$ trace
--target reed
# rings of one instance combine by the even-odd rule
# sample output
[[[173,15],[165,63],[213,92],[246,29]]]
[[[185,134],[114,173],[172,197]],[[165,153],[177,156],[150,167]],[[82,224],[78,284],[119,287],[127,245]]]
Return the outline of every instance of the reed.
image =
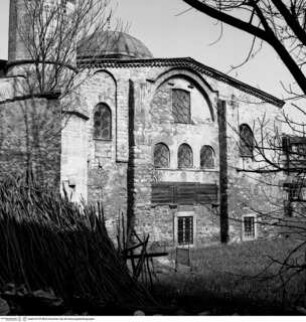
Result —
[[[117,305],[139,307],[150,305],[154,302],[145,289],[130,276],[126,265],[120,254],[115,248],[107,233],[105,226],[102,207],[79,206],[70,202],[57,193],[44,190],[34,183],[28,183],[22,178],[6,177],[0,185],[0,286],[2,290],[9,282],[18,285],[24,285],[28,293],[40,289],[52,289],[57,296],[67,300],[75,298],[94,298],[106,303],[117,303]]]

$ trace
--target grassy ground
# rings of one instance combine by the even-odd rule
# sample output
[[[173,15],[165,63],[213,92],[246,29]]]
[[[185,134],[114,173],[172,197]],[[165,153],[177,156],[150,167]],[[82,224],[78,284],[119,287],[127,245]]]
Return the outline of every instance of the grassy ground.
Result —
[[[190,271],[185,271],[163,268],[159,265],[156,266],[158,281],[155,286],[154,292],[164,304],[175,304],[190,313],[196,313],[207,310],[213,314],[257,314],[261,315],[293,313],[292,308],[304,304],[305,282],[305,270],[299,274],[294,275],[284,286],[284,282],[291,276],[292,270],[280,274],[278,261],[283,262],[287,255],[297,244],[296,240],[279,238],[272,240],[263,240],[251,241],[239,244],[213,246],[190,251],[191,267]],[[304,254],[301,250],[295,257],[295,261],[304,260]]]

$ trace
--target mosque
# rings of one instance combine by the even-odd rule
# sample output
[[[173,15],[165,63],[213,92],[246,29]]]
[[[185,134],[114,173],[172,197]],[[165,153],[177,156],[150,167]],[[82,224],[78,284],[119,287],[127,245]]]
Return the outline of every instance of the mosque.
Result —
[[[256,151],[256,144],[271,136],[280,125],[277,120],[281,113],[284,102],[270,94],[253,87],[199,62],[190,57],[175,57],[161,58],[155,57],[143,42],[126,33],[107,30],[88,37],[76,46],[76,65],[80,74],[90,71],[90,75],[78,89],[81,99],[72,102],[65,124],[52,121],[56,139],[51,141],[40,135],[40,140],[44,153],[34,171],[41,172],[50,185],[64,190],[73,202],[102,203],[109,230],[115,235],[119,215],[124,214],[130,224],[140,233],[150,234],[150,241],[170,246],[195,247],[219,242],[251,240],[268,236],[271,232],[270,225],[265,225],[266,215],[269,211],[275,211],[275,203],[271,203],[271,197],[276,198],[280,195],[277,187],[267,186],[266,182],[280,179],[260,173],[244,171],[254,169],[263,164],[262,157]],[[11,5],[8,62],[3,62],[0,84],[0,104],[4,129],[1,134],[1,144],[3,151],[0,161],[2,172],[17,172],[27,166],[26,140],[19,137],[22,126],[19,107],[30,98],[15,93],[11,84],[20,76],[17,71],[28,62],[24,47],[16,32],[18,13]],[[59,96],[36,97],[48,123],[50,106],[57,107],[63,104]],[[12,129],[14,136],[9,139],[7,128]]]

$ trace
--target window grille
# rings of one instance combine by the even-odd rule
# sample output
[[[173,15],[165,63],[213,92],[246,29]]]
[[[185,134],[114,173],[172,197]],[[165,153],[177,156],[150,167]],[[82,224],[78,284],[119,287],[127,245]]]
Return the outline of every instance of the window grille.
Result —
[[[189,124],[191,120],[190,105],[190,93],[187,91],[180,89],[173,89],[172,92],[172,112],[174,120],[174,123],[182,123]]]
[[[305,136],[301,137],[296,136],[292,137],[286,136],[282,138],[282,146],[284,153],[285,158],[284,160],[285,166],[285,170],[297,172],[303,171],[305,169],[306,165],[306,138]]]
[[[161,143],[159,143],[155,145],[154,150],[154,166],[157,168],[169,168],[170,158],[170,153],[168,148],[165,144]]]
[[[247,239],[253,239],[256,237],[255,234],[255,216],[245,216],[243,219],[243,230],[244,238]]]
[[[200,153],[200,164],[201,168],[214,168],[214,151],[212,147],[208,146],[203,146]]]
[[[297,184],[293,184],[289,187],[289,191],[288,198],[290,201],[296,201],[300,200],[301,190],[301,186],[300,186]]]
[[[306,201],[306,185],[305,178],[301,177],[297,177],[293,183],[287,184],[286,185],[284,188],[286,192],[287,197],[286,199],[291,202],[296,201]]]
[[[193,216],[181,216],[183,217],[178,217],[178,245],[192,245],[193,243]]]
[[[96,107],[94,111],[94,139],[109,140],[111,140],[112,136],[111,129],[111,122],[112,120],[111,115],[111,111],[109,107],[105,104],[101,103],[96,106]]]
[[[253,157],[254,143],[254,136],[252,131],[248,125],[244,124],[242,124],[239,129],[240,139],[240,156],[243,157]]]
[[[179,147],[178,152],[178,167],[181,168],[191,168],[193,165],[193,156],[191,148],[188,144],[183,144]]]
[[[306,159],[306,144],[304,143],[296,143],[291,145],[291,150],[294,158],[304,160]]]

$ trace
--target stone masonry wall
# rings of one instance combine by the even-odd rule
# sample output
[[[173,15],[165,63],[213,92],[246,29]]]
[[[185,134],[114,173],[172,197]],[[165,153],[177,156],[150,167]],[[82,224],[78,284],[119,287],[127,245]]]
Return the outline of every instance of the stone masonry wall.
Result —
[[[95,204],[99,202],[102,204],[109,231],[112,237],[116,237],[116,228],[118,219],[121,214],[126,214],[127,200],[127,167],[128,145],[127,131],[128,129],[128,84],[114,77],[111,73],[104,71],[96,71],[85,83],[82,87],[82,94],[87,110],[89,118],[86,122],[86,127],[83,133],[86,133],[87,183],[87,197],[88,203]],[[93,138],[94,125],[93,120],[94,108],[99,103],[104,103],[108,105],[111,110],[112,116],[112,133],[111,140],[107,141],[99,140]]]
[[[32,99],[1,104],[0,109],[1,120],[0,159],[1,178],[7,174],[12,175],[26,175],[27,172],[31,172],[36,180],[43,186],[53,189],[59,189],[60,179],[61,130],[61,123],[59,110],[59,103],[57,100],[37,99]]]
[[[255,206],[259,206],[256,217],[258,222],[266,219],[265,214],[258,215],[262,209],[275,210],[267,195],[279,198],[278,188],[269,188],[264,182],[276,183],[278,178],[256,174],[244,174],[236,171],[237,167],[248,167],[257,165],[257,161],[243,160],[239,157],[238,140],[238,132],[239,124],[248,123],[252,129],[255,121],[265,116],[271,123],[265,126],[265,131],[273,133],[273,121],[280,111],[275,105],[265,103],[230,86],[216,81],[204,75],[203,79],[212,87],[201,85],[198,76],[193,77],[192,71],[173,72],[166,68],[147,68],[96,70],[92,78],[83,88],[89,119],[86,123],[88,145],[88,202],[95,202],[102,199],[106,214],[111,222],[115,223],[121,211],[126,212],[128,183],[127,174],[133,170],[133,196],[135,227],[139,233],[149,233],[154,243],[163,242],[173,246],[176,242],[176,217],[183,212],[194,213],[195,219],[196,240],[195,245],[199,246],[220,241],[220,220],[217,209],[209,205],[183,205],[175,207],[167,205],[151,205],[151,183],[158,181],[213,183],[219,185],[219,149],[217,115],[217,98],[224,100],[227,107],[228,163],[229,183],[228,196],[230,221],[229,225],[230,241],[240,241],[242,236],[242,216],[254,212]],[[111,107],[113,118],[113,134],[111,142],[96,142],[92,137],[92,110],[98,102],[105,102]],[[174,124],[171,111],[171,88],[182,88],[191,92],[192,106],[192,124]],[[153,169],[153,149],[155,144],[160,142],[167,144],[170,150],[170,169]],[[181,143],[188,143],[193,150],[194,166],[190,169],[177,169],[177,150]],[[199,151],[202,145],[211,145],[215,151],[215,169],[200,170]],[[257,226],[257,237],[270,236],[270,226],[259,224]],[[129,138],[129,121],[131,107],[134,111],[133,144]],[[131,104],[131,83],[133,84],[132,105]],[[210,107],[206,102],[210,97]],[[169,77],[160,76],[169,73]],[[159,83],[159,76],[164,80]]]
[[[219,238],[219,218],[214,214],[211,205],[180,205],[175,207],[168,205],[151,205],[151,185],[154,180],[162,181],[183,182],[214,183],[218,185],[218,126],[214,115],[216,111],[211,111],[206,100],[202,94],[198,84],[183,77],[172,77],[157,88],[154,94],[150,95],[150,85],[141,80],[135,81],[134,87],[135,103],[135,145],[134,149],[135,161],[134,179],[135,183],[135,222],[138,232],[150,234],[151,242],[168,246],[176,246],[177,226],[177,215],[186,211],[194,216],[195,238],[195,245],[200,245]],[[191,124],[176,124],[173,119],[172,112],[171,92],[172,88],[181,88],[191,92]],[[170,152],[170,169],[154,169],[153,162],[154,145],[161,142],[168,145]],[[178,147],[184,142],[191,146],[193,153],[193,167],[189,169],[178,169],[177,158]],[[200,169],[200,150],[203,145],[211,145],[215,152],[215,169]]]
[[[194,216],[194,233],[195,239],[192,247],[199,247],[220,242],[220,221],[218,215],[211,205],[199,205],[179,205],[174,207],[167,205],[159,205],[151,207],[150,213],[143,227],[143,231],[147,234],[150,234],[150,238],[152,243],[152,247],[156,246],[170,248],[177,246],[177,216],[181,214],[186,214]]]
[[[23,41],[22,41],[19,29],[20,28],[25,32],[24,27],[24,23],[22,18],[25,12],[24,5],[25,0],[10,0],[10,6],[9,29],[9,53],[8,58],[10,63],[14,61],[19,60],[29,59],[30,56]]]
[[[61,181],[62,189],[65,189],[71,201],[76,202],[80,202],[87,201],[87,175],[87,146],[88,142],[86,132],[86,127],[87,119],[76,115],[67,113],[62,122],[62,143],[61,166]]]
[[[276,125],[280,129],[277,119],[281,112],[279,107],[261,101],[230,86],[211,81],[212,87],[220,93],[219,97],[225,101],[227,108],[228,168],[228,195],[229,241],[242,241],[242,231],[243,215],[255,214],[256,220],[256,238],[267,237],[279,233],[275,226],[279,221],[279,216],[283,216],[283,205],[282,194],[278,186],[281,175],[237,172],[237,168],[244,168],[255,169],[265,164],[258,156],[253,160],[246,160],[239,157],[239,125],[245,123],[253,129],[256,140],[260,141],[262,132],[265,137],[264,145],[268,144],[267,136],[273,137]],[[176,151],[180,143],[185,142],[189,144],[194,151],[198,151],[201,144],[208,144],[213,147],[218,155],[218,143],[217,138],[218,130],[214,123],[209,124],[204,122],[199,126],[190,125],[184,129],[185,125],[171,123],[171,111],[170,107],[171,101],[169,91],[176,82],[175,78],[158,88],[151,102],[151,113],[136,113],[142,117],[147,116],[149,125],[144,126],[145,122],[140,121],[135,131],[137,139],[141,141],[151,140],[141,147],[138,145],[144,163],[149,164],[150,152],[152,157],[153,153],[152,149],[155,143],[162,142],[169,146],[171,158],[170,169],[157,170],[157,179],[163,181],[193,181],[205,183],[214,182],[218,183],[218,168],[212,173],[197,170],[198,163],[196,152],[194,155],[195,169],[183,171],[177,169]],[[175,214],[181,211],[177,209],[167,209],[163,206],[161,212],[165,214],[164,223],[160,227],[152,226],[160,212],[158,207],[148,210],[143,202],[142,213],[137,214],[139,219],[138,227],[144,227],[144,231],[153,231],[160,239],[171,240],[170,236],[172,231],[172,242],[175,242]],[[199,206],[197,210],[192,210],[196,215],[196,245],[211,243],[220,240],[220,219],[212,207],[206,207],[205,211]],[[142,197],[145,191],[150,195],[149,183],[143,186]],[[272,157],[274,151],[265,151],[267,157]],[[207,233],[199,233],[199,229],[207,229]],[[179,86],[183,86],[185,80],[179,80]],[[145,202],[149,202],[148,196]],[[261,125],[264,119],[264,126]],[[142,174],[142,181],[145,181]]]
[[[276,127],[281,134],[281,125],[278,120],[282,110],[278,107],[261,101],[251,96],[230,88],[222,88],[222,94],[226,101],[228,128],[228,164],[229,184],[228,191],[230,234],[230,241],[241,241],[243,237],[242,231],[244,215],[255,215],[256,225],[256,238],[260,238],[278,234],[278,230],[275,226],[280,221],[277,219],[283,216],[283,195],[279,186],[279,182],[282,177],[282,173],[257,173],[257,170],[269,168],[256,148],[254,151],[254,158],[242,158],[239,154],[239,125],[246,124],[251,128],[258,146],[264,147],[264,152],[267,159],[277,162],[274,153],[273,144],[268,141],[274,138]]]

